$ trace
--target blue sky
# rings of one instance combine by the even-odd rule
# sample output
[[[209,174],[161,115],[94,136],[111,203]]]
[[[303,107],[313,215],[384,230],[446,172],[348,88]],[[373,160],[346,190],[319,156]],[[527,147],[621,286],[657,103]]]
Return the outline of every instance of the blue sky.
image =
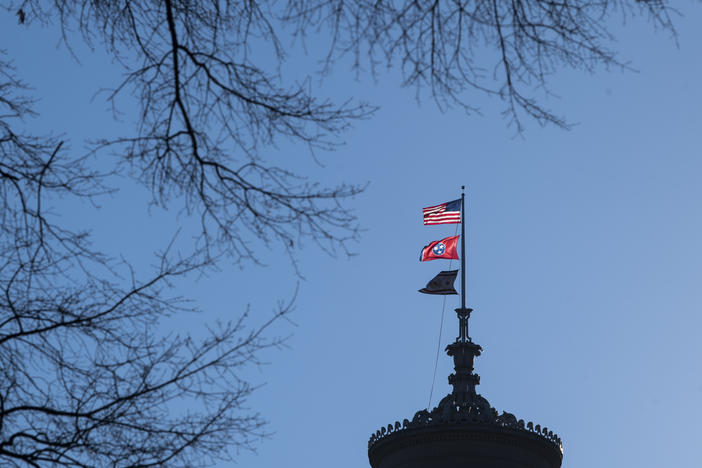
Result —
[[[370,183],[365,192],[349,202],[365,230],[352,258],[330,258],[308,241],[299,254],[304,280],[300,281],[281,251],[261,249],[265,267],[222,265],[220,271],[178,286],[180,294],[193,298],[204,312],[201,317],[178,317],[164,327],[184,332],[203,320],[234,316],[249,304],[262,322],[279,300],[288,300],[300,283],[292,325],[282,323],[275,332],[291,336],[288,348],[265,355],[269,364],[249,371],[253,382],[265,384],[248,403],[268,419],[272,436],[259,444],[257,453],[241,452],[237,466],[326,466],[331,459],[338,468],[367,467],[366,443],[372,431],[427,407],[440,323],[442,299],[417,293],[448,261],[417,262],[420,247],[454,233],[454,226],[423,227],[420,208],[459,197],[461,184],[468,186],[467,260],[468,305],[474,309],[470,336],[485,349],[475,366],[482,379],[479,391],[497,408],[557,431],[564,443],[564,468],[701,466],[702,374],[701,367],[702,239],[702,62],[700,55],[702,11],[687,2],[679,19],[679,47],[663,32],[656,33],[640,18],[612,24],[618,40],[612,46],[638,71],[600,70],[594,75],[564,70],[549,81],[558,97],[546,103],[578,124],[569,131],[529,123],[520,137],[500,119],[501,102],[476,95],[484,115],[468,115],[457,109],[439,112],[428,97],[417,103],[414,90],[400,88],[394,69],[374,80],[354,81],[342,66],[321,86],[327,95],[366,99],[381,107],[375,117],[357,124],[336,152],[318,154],[325,167],[319,167],[303,149],[284,143],[263,153],[272,160],[294,161],[296,169],[326,183]],[[116,83],[120,70],[97,51],[90,55],[77,43],[81,64],[72,59],[54,29],[20,28],[11,14],[0,15],[0,40],[23,78],[40,95],[38,128],[67,134],[75,151],[81,151],[85,140],[129,130],[130,116],[115,124],[99,88]],[[164,235],[184,220],[174,213],[147,208],[148,193],[125,180],[119,194],[103,199],[99,211],[87,205],[71,210],[56,202],[67,222],[92,229],[95,245],[137,262],[162,244]],[[449,359],[441,353],[432,405],[448,392]],[[455,338],[457,298],[448,299],[441,348]],[[299,76],[307,74],[305,59],[290,65]]]

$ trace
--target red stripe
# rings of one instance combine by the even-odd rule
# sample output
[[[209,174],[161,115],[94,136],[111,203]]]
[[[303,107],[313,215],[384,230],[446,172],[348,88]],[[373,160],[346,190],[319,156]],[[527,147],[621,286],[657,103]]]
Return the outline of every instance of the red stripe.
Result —
[[[448,224],[455,224],[460,223],[460,219],[452,219],[452,220],[432,221],[426,221],[425,220],[424,225],[429,225]]]
[[[426,218],[430,217],[447,216],[459,216],[461,212],[455,211],[444,211],[446,212],[437,213],[433,213],[425,215],[423,216]]]
[[[454,220],[459,220],[460,222],[460,217],[441,217],[439,218],[426,218],[423,220],[428,222],[431,221],[435,221]]]
[[[425,221],[426,220],[441,219],[451,219],[456,218],[460,219],[460,214],[441,214],[439,215],[432,215],[424,216]]]
[[[437,219],[451,217],[460,217],[460,213],[440,213],[442,214],[437,214],[424,216],[424,219]]]

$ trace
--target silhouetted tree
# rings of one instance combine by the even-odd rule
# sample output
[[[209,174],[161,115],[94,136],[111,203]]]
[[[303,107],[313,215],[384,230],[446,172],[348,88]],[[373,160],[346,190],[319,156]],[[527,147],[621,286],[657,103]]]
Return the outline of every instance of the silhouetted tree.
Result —
[[[236,262],[257,261],[249,241],[277,242],[292,256],[301,239],[311,239],[332,254],[357,236],[356,218],[342,203],[363,189],[358,186],[321,187],[287,170],[267,163],[261,152],[283,138],[308,145],[311,150],[334,148],[340,135],[354,120],[369,117],[374,107],[349,100],[340,104],[316,98],[308,81],[290,87],[278,72],[287,55],[280,33],[304,38],[308,33],[329,34],[330,44],[323,72],[348,55],[359,73],[367,67],[376,74],[380,65],[401,64],[402,85],[427,89],[440,107],[456,104],[472,111],[470,89],[502,98],[507,118],[520,129],[524,114],[541,123],[568,125],[534,98],[534,93],[547,90],[547,75],[563,65],[591,71],[598,65],[622,66],[608,46],[610,13],[646,13],[656,25],[673,32],[666,1],[573,0],[568,2],[531,0],[439,1],[289,0],[285,2],[162,0],[69,1],[10,1],[8,8],[25,28],[37,22],[57,22],[67,45],[80,38],[92,46],[102,45],[128,72],[108,97],[116,106],[119,95],[132,92],[140,106],[135,133],[97,143],[93,151],[113,151],[123,162],[114,171],[132,175],[152,190],[154,201],[167,208],[184,199],[186,211],[200,219],[200,239],[191,253],[165,248],[151,277],[123,279],[116,270],[127,267],[92,249],[87,234],[65,228],[48,207],[59,197],[96,197],[110,190],[105,176],[91,166],[89,158],[71,155],[56,138],[28,134],[18,122],[32,113],[31,101],[7,61],[0,63],[0,192],[2,199],[0,251],[0,464],[15,466],[197,466],[230,456],[232,446],[246,447],[261,434],[263,419],[242,407],[253,387],[241,377],[241,367],[257,361],[260,350],[281,344],[279,339],[266,337],[267,326],[290,311],[291,304],[282,304],[264,324],[250,328],[244,319],[214,326],[203,340],[157,334],[159,319],[187,310],[187,305],[169,293],[172,280],[210,267],[221,254]]]
[[[253,328],[246,326],[246,312],[233,322],[213,325],[205,338],[158,334],[159,320],[188,310],[186,303],[166,293],[172,280],[212,264],[211,259],[200,250],[183,257],[167,251],[158,254],[158,264],[151,278],[123,280],[117,273],[123,267],[90,247],[86,233],[70,231],[59,224],[50,202],[58,196],[93,197],[105,192],[102,175],[87,166],[85,158],[69,158],[61,150],[63,143],[52,139],[22,135],[8,123],[29,113],[28,102],[16,94],[19,84],[6,74],[0,101],[0,201],[0,465],[5,466],[198,466],[226,456],[228,447],[246,447],[262,434],[263,419],[241,407],[254,387],[240,376],[243,365],[257,364],[259,351],[282,343],[263,334],[272,322],[288,313],[292,304],[283,304],[262,324]]]

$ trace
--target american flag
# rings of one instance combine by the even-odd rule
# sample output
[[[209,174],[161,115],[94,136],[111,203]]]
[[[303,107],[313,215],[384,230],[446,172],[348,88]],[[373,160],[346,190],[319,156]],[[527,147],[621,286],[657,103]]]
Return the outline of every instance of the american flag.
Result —
[[[451,224],[461,223],[461,199],[448,202],[439,205],[423,208],[423,217],[424,225]]]

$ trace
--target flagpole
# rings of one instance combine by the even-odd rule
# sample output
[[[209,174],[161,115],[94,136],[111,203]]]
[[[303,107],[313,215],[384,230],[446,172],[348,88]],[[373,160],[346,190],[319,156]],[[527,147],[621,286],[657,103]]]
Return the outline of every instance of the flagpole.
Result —
[[[460,334],[459,332],[460,341],[465,342],[470,341],[468,330],[469,309],[466,309],[465,300],[465,294],[466,271],[465,264],[465,186],[462,186],[461,203],[461,253],[460,257],[461,261],[461,307],[457,312],[459,311],[459,322]]]
[[[461,308],[465,310],[465,195],[464,191],[466,186],[462,186],[461,203]]]

